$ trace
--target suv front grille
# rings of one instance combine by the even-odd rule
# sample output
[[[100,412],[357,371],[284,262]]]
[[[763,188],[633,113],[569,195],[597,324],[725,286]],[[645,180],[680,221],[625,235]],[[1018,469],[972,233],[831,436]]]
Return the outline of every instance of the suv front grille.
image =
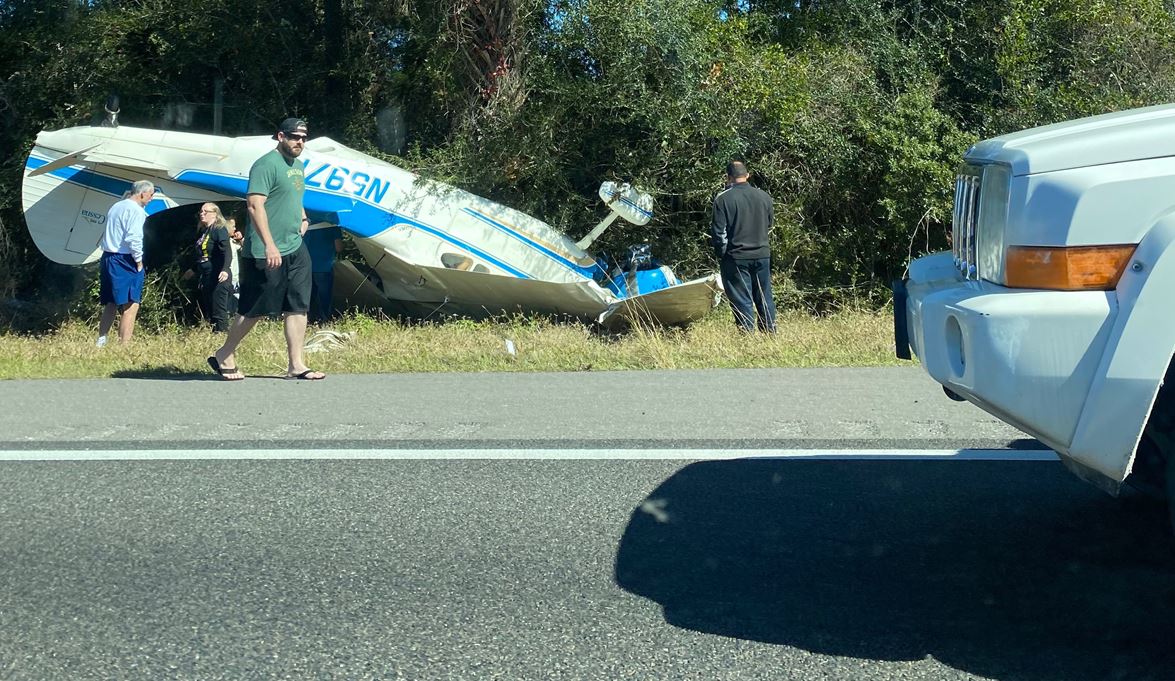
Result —
[[[956,268],[965,279],[978,279],[980,275],[978,268],[978,245],[979,203],[981,182],[980,167],[967,166],[957,176],[952,220],[951,245],[953,259]]]

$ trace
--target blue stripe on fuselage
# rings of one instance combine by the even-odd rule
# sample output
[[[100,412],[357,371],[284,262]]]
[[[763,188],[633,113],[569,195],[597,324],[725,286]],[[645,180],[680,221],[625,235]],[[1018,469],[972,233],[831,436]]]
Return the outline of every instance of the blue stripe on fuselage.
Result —
[[[304,205],[307,213],[318,218],[325,218],[361,238],[370,238],[397,225],[405,225],[422,230],[469,252],[518,278],[531,279],[529,275],[479,248],[447,233],[419,221],[355,198],[307,186],[304,199]],[[248,184],[245,178],[197,170],[187,170],[177,174],[177,181],[229,195],[244,197]]]
[[[596,266],[588,267],[580,266],[559,254],[532,240],[525,235],[473,209],[467,207],[462,209],[466,213],[510,236],[555,261],[559,264],[579,275],[590,278]]]
[[[315,216],[336,218],[339,225],[361,238],[369,238],[396,225],[405,225],[422,230],[469,252],[518,278],[531,279],[529,275],[472,244],[424,223],[361,200],[319,189],[307,188],[305,202],[307,212]],[[79,186],[118,198],[131,188],[132,182],[71,166],[50,171],[50,175]],[[175,177],[177,182],[231,196],[245,198],[248,184],[247,178],[199,170],[184,170]],[[592,268],[581,267],[494,220],[466,208],[468,213],[515,238],[585,278],[591,278]],[[168,208],[164,201],[155,198],[146,207],[147,213],[152,214]],[[26,163],[27,169],[34,170],[51,161],[30,155]]]
[[[132,188],[134,182],[108,176],[89,170],[77,168],[71,166],[49,171],[49,175],[63,180],[75,185],[120,199]],[[163,199],[152,199],[145,208],[146,212],[151,215],[169,208]],[[27,169],[34,170],[48,164],[50,160],[36,157],[30,154],[25,164]]]

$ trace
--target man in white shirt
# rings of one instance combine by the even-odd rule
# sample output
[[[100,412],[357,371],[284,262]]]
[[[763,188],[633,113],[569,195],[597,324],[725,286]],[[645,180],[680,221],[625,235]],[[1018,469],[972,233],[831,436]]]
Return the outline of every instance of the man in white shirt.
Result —
[[[103,307],[96,346],[105,347],[108,333],[114,322],[116,314],[120,310],[119,343],[127,343],[131,338],[141,300],[144,279],[143,260],[143,230],[147,215],[145,208],[156,192],[152,181],[140,180],[132,185],[129,196],[113,205],[107,214],[104,234],[100,244],[103,252],[100,263],[100,303]]]

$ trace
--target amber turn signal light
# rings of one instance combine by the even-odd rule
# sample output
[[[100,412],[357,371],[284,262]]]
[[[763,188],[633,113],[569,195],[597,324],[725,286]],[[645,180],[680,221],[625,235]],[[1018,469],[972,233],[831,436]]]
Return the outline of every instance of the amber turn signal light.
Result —
[[[1136,248],[1136,244],[1122,245],[1069,247],[1014,246],[1008,248],[1006,256],[1005,285],[1012,288],[1029,288],[1059,290],[1110,290],[1114,288],[1129,262]]]

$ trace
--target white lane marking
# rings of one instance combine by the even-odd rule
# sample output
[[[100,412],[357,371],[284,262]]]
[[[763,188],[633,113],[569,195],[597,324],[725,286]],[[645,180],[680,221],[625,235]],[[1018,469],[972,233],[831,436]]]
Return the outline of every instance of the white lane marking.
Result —
[[[974,449],[938,450],[863,449],[859,450],[812,449],[700,449],[317,449],[295,450],[231,449],[216,451],[196,450],[0,450],[0,461],[99,461],[122,460],[128,461],[257,460],[622,460],[714,460],[759,459],[856,460],[959,460],[982,461],[1058,461],[1058,456],[1051,450]]]

